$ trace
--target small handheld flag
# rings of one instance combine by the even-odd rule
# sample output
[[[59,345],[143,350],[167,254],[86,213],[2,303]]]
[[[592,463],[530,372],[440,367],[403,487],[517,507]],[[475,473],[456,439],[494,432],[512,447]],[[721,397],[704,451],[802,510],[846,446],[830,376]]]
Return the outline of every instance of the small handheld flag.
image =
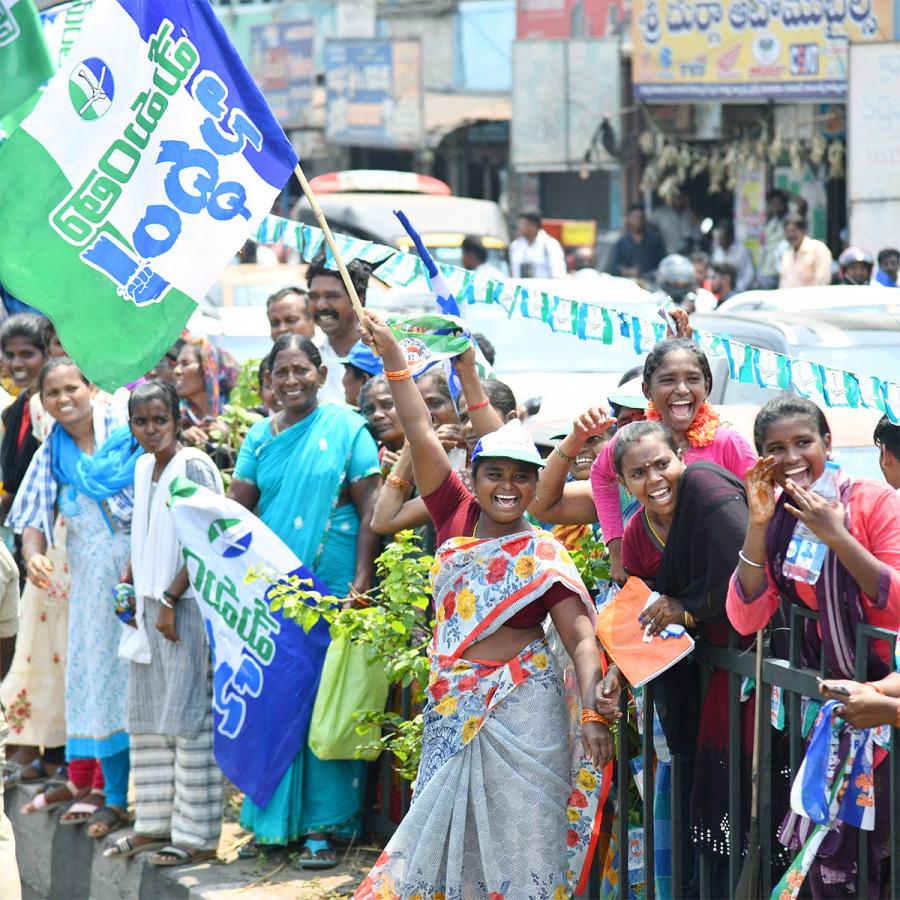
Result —
[[[55,71],[44,36],[39,15],[32,0],[0,0],[0,119],[10,113],[27,100]]]

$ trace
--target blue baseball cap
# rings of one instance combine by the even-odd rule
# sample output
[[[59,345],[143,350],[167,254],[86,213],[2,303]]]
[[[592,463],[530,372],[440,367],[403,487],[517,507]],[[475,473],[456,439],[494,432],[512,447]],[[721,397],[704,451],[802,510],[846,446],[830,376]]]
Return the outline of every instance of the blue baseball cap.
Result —
[[[337,360],[344,365],[352,365],[372,376],[382,374],[384,370],[383,362],[380,357],[376,357],[372,350],[362,341],[358,341],[351,349],[346,357]]]

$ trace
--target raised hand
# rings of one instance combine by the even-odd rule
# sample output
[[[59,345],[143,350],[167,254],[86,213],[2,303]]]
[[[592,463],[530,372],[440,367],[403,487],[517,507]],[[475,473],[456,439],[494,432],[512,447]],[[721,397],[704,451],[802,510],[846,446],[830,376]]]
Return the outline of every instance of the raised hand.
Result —
[[[591,407],[575,419],[573,423],[573,431],[585,440],[590,437],[602,435],[616,424],[616,420],[609,416],[608,412],[602,407]]]
[[[760,458],[747,472],[745,478],[745,483],[751,523],[758,525],[767,525],[774,515],[776,504],[774,474],[777,463],[772,455],[764,458]]]
[[[831,546],[837,539],[845,534],[845,527],[844,523],[845,511],[844,505],[837,501],[833,503],[823,498],[814,492],[801,487],[788,478],[785,484],[785,489],[789,494],[795,505],[785,504],[785,510],[801,521],[826,545]]]

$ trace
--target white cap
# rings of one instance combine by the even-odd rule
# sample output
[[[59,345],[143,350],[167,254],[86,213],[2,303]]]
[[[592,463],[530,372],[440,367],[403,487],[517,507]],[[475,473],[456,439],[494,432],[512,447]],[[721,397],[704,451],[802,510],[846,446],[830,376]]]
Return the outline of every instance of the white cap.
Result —
[[[545,463],[540,454],[535,443],[519,419],[513,419],[497,430],[482,437],[475,446],[472,455],[473,465],[479,458],[505,458],[524,462],[543,467]]]

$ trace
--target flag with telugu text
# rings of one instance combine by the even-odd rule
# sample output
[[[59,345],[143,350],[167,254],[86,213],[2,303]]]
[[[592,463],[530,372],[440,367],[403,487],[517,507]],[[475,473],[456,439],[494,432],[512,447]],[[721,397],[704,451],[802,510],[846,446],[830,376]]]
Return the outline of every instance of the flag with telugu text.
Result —
[[[328,597],[330,591],[261,520],[236,502],[179,477],[170,486],[170,508],[194,594],[204,621],[212,653],[214,741],[215,757],[224,774],[259,806],[266,806],[291,763],[306,743],[313,707],[330,637],[327,623],[322,619],[308,632],[269,607],[269,592],[289,574],[309,581],[309,589]],[[269,574],[261,577],[260,566]]]
[[[32,0],[0,0],[0,117],[6,116],[31,96],[55,71],[44,35],[39,15]]]
[[[0,148],[0,281],[13,294],[51,317],[64,347],[93,382],[110,391],[141,376],[159,360],[180,334],[196,305],[268,211],[298,161],[291,146],[206,0],[96,0],[80,35],[34,110]]]

